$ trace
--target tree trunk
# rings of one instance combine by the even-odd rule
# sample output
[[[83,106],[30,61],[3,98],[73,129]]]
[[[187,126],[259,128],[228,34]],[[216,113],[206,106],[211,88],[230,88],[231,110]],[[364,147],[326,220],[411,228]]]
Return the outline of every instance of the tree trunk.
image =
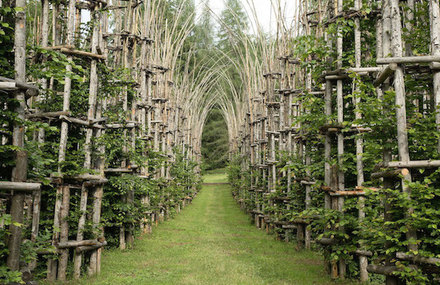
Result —
[[[11,202],[11,208],[10,213],[12,222],[9,228],[10,235],[8,244],[9,254],[7,260],[7,266],[12,270],[19,270],[20,256],[20,248],[22,240],[22,232],[23,214],[24,198],[25,194],[22,192],[15,192],[12,197]],[[16,0],[16,8],[22,8],[24,11],[16,11],[15,28],[15,40],[14,44],[15,58],[15,81],[26,83],[26,0]],[[20,149],[16,151],[15,158],[15,165],[12,171],[12,182],[25,182],[27,178],[27,168],[28,164],[26,151],[23,149],[24,143],[25,127],[15,122],[13,128],[13,145]],[[24,115],[26,106],[25,99],[25,92],[22,89],[15,94],[15,98],[19,103],[15,111],[19,119],[24,120]]]

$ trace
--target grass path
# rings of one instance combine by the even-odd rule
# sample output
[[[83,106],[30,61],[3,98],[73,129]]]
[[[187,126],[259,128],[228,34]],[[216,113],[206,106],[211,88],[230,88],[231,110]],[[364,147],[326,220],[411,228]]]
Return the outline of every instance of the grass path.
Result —
[[[231,196],[229,185],[206,185],[196,198],[193,203],[175,218],[156,227],[153,234],[144,236],[136,241],[134,250],[123,251],[113,250],[104,253],[101,273],[98,277],[82,280],[80,284],[302,284],[327,284],[332,283],[323,271],[322,258],[313,252],[295,252],[293,244],[282,243],[251,225],[249,218],[240,210]],[[221,182],[225,179],[215,176],[215,182]],[[210,182],[212,177],[207,177],[204,182]]]

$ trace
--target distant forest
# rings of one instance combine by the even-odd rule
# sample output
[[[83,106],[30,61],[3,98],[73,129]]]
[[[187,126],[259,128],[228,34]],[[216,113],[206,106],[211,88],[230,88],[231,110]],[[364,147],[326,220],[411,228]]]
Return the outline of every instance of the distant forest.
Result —
[[[214,108],[208,117],[202,137],[202,150],[201,148],[204,163],[203,165],[205,170],[209,170],[214,169],[225,167],[227,162],[228,156],[228,139],[227,126],[222,115],[220,110],[218,108]]]
[[[200,47],[197,53],[205,60],[205,66],[218,65],[222,64],[227,67],[223,70],[225,73],[224,78],[228,78],[228,80],[219,80],[214,88],[214,92],[220,94],[226,92],[228,98],[233,98],[233,94],[241,94],[242,85],[240,77],[232,63],[236,61],[239,56],[237,52],[237,38],[231,35],[245,34],[248,29],[248,19],[239,0],[227,0],[225,3],[225,8],[219,17],[219,25],[215,25],[212,20],[213,18],[209,10],[209,1],[207,1],[196,26],[195,35],[193,39],[197,41],[196,46]],[[229,142],[228,133],[228,127],[222,114],[222,110],[218,105],[214,105],[207,119],[202,137],[202,149],[201,149],[203,160],[202,168],[208,170],[225,167],[227,163]]]

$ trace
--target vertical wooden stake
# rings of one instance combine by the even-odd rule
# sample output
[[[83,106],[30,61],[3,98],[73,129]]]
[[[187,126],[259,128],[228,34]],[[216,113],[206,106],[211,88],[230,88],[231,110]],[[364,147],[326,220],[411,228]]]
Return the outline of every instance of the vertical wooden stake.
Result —
[[[10,235],[8,244],[9,254],[7,260],[7,266],[12,270],[19,270],[20,254],[20,248],[22,240],[22,228],[19,224],[23,223],[24,192],[14,192],[11,201],[11,208],[10,213],[12,222],[9,228]],[[16,8],[21,8],[21,11],[16,11],[14,48],[15,54],[15,80],[21,82],[26,82],[26,0],[16,0],[15,4]],[[27,168],[28,164],[26,151],[23,149],[24,145],[24,139],[25,131],[24,126],[15,122],[13,126],[13,135],[12,144],[20,149],[16,151],[15,158],[15,165],[12,171],[12,181],[17,182],[24,182],[27,178]],[[25,100],[25,92],[21,90],[15,93],[15,98],[19,103],[15,110],[19,119],[24,119],[26,105]]]
[[[60,214],[60,242],[67,242],[69,237],[69,226],[68,221],[70,201],[70,188],[67,184],[62,187],[62,193],[63,197],[62,202]],[[60,249],[59,261],[58,270],[58,279],[65,282],[67,275],[67,270],[69,255],[69,249]]]
[[[395,72],[394,83],[396,105],[397,127],[397,135],[399,156],[401,161],[408,162],[410,159],[409,155],[408,138],[406,116],[406,106],[404,74],[401,66],[398,66]],[[391,0],[392,32],[392,52],[393,56],[398,57],[402,56],[401,24],[400,19],[399,0]],[[408,245],[408,250],[417,250],[417,243],[416,245],[417,236],[415,230],[410,228],[407,233],[407,239],[411,241]],[[402,190],[410,195],[411,195],[411,191],[407,184],[411,182],[411,175],[410,172],[402,178]],[[412,214],[413,210],[411,207],[408,211],[408,215]]]
[[[440,55],[440,11],[439,2],[435,0],[429,0],[430,16],[430,23],[431,45],[431,51],[432,55]],[[436,107],[435,120],[436,118],[437,131],[440,132],[440,114],[439,110],[440,106],[440,70],[434,70],[433,75],[434,103]],[[438,144],[437,150],[440,154],[440,138]]]
[[[86,218],[87,204],[88,194],[88,190],[83,184],[81,192],[80,207],[80,213],[81,213],[78,224],[77,241],[82,241],[83,239],[84,233],[83,233],[85,226]],[[74,279],[78,279],[80,278],[82,259],[82,253],[79,253],[75,252],[74,255]]]

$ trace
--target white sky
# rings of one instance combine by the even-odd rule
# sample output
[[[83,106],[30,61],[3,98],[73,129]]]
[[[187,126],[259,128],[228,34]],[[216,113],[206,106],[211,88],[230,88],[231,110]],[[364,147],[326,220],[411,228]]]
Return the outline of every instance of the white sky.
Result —
[[[272,5],[270,0],[240,0],[247,13],[252,26],[255,27],[255,20],[251,12],[250,6],[252,2],[255,7],[256,12],[258,20],[260,24],[263,28],[265,32],[270,32],[274,33],[276,30],[276,21],[274,9],[277,9],[276,6]],[[295,7],[297,7],[298,0],[279,0],[281,4],[283,16],[286,20],[289,25],[290,26],[295,14]],[[199,8],[200,11],[201,3],[209,1],[209,5],[211,9],[216,15],[220,16],[221,12],[224,7],[225,0],[196,0],[196,5],[200,5]]]
[[[265,32],[269,32],[273,34],[276,32],[276,21],[274,9],[276,9],[276,6],[272,5],[272,1],[280,1],[283,15],[289,27],[291,26],[299,0],[240,0],[243,6],[247,12],[250,23],[250,32],[255,33],[256,28],[254,16],[251,12],[253,10],[250,8],[251,2],[254,5],[259,23]],[[225,0],[195,0],[198,11],[201,11],[202,3],[209,1],[209,5],[212,11],[219,17],[224,7]],[[82,10],[82,22],[88,22],[90,19],[90,13],[86,10]]]

